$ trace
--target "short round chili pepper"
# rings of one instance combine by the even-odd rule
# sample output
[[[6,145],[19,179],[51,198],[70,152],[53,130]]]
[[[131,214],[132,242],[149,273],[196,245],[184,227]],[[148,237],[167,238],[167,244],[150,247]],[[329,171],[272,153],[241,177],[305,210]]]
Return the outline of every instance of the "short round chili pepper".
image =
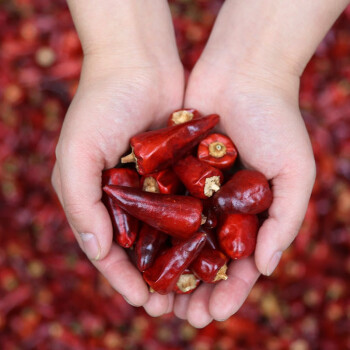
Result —
[[[180,109],[182,110],[177,110],[172,113],[169,117],[167,125],[172,126],[185,123],[194,119],[200,118],[201,116],[199,112],[195,109]]]
[[[171,195],[145,192],[139,189],[120,186],[106,186],[102,189],[112,198],[115,203],[127,212],[140,220],[157,229],[170,235],[185,239],[191,237],[194,233],[198,231],[202,221],[202,214],[203,206],[201,200],[187,196]]]
[[[164,251],[161,255],[157,257],[152,266],[143,273],[143,279],[147,282],[151,289],[161,294],[166,294],[174,290],[174,288],[181,275],[197,256],[204,245],[206,240],[206,235],[203,233],[197,233],[190,238]]]
[[[225,170],[230,168],[234,163],[237,157],[237,150],[234,144],[230,138],[224,135],[217,133],[215,133],[208,136],[199,143],[197,154],[198,159],[204,162],[209,164],[214,167]]]
[[[186,269],[180,276],[174,288],[174,292],[177,294],[189,294],[193,292],[199,285],[200,283],[200,279],[199,279],[188,269]]]
[[[204,282],[209,283],[215,283],[221,280],[227,280],[227,274],[226,276],[228,258],[221,251],[214,249],[210,248],[206,245],[201,251],[197,257],[193,262],[190,267],[195,276]]]
[[[121,246],[125,248],[131,247],[134,243],[137,236],[139,225],[138,220],[126,212],[113,202],[114,201],[104,193],[102,199],[109,213],[112,222],[115,241]],[[102,176],[102,185],[120,185],[138,188],[140,186],[139,181],[139,176],[135,170],[122,168],[114,168],[103,171]]]
[[[239,259],[247,257],[251,255],[255,248],[258,229],[258,219],[256,215],[242,214],[236,213],[238,214],[230,214],[225,216],[218,232],[218,237],[220,246],[223,252],[233,259]]]
[[[176,174],[180,179],[188,190],[192,196],[203,199],[206,199],[211,196],[220,189],[221,184],[223,181],[223,175],[221,171],[207,164],[200,161],[191,155],[189,155],[176,163],[173,168]]]
[[[272,193],[267,180],[263,174],[257,171],[251,170],[241,170],[234,174],[232,178],[222,186],[219,192],[216,193],[213,198],[213,204],[216,209],[224,213],[230,213],[239,212],[249,214],[257,214],[262,212],[269,208],[272,202]]]
[[[151,131],[145,132],[137,135],[131,138],[130,143],[133,152],[120,160],[123,163],[135,162],[138,173],[142,175],[147,175],[167,168],[173,164],[182,157],[202,140],[215,126],[219,121],[219,116],[214,114],[201,118],[192,120],[186,123]]]
[[[170,169],[166,169],[146,176],[141,177],[141,184],[143,191],[156,193],[169,194],[176,194],[180,190],[182,185],[179,179],[175,173]]]

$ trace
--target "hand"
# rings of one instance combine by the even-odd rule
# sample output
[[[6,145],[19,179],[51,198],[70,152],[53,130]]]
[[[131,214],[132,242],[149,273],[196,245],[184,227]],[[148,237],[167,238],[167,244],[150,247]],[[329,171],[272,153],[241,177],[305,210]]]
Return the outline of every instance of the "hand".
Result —
[[[162,119],[168,115],[175,109],[181,108],[183,100],[184,80],[183,70],[177,55],[168,54],[164,59],[156,58],[140,50],[133,55],[139,58],[138,62],[128,59],[121,61],[120,56],[100,55],[89,54],[85,57],[81,79],[77,93],[66,116],[56,151],[57,161],[53,170],[52,182],[64,209],[71,227],[81,247],[92,262],[109,281],[114,288],[130,303],[137,306],[150,304],[156,313],[158,304],[167,310],[171,296],[150,296],[148,289],[140,274],[130,261],[125,251],[112,242],[112,225],[107,211],[101,200],[101,174],[103,169],[114,167],[119,161],[121,155],[128,150],[130,137],[145,130],[160,126]]]
[[[213,320],[225,320],[238,310],[248,295],[260,273],[270,275],[277,265],[283,251],[291,244],[297,233],[304,217],[314,181],[315,173],[315,164],[309,138],[298,108],[298,89],[299,77],[273,70],[263,69],[258,66],[242,64],[233,68],[228,64],[218,63],[216,55],[208,49],[191,74],[185,98],[185,107],[194,107],[204,114],[217,113],[221,116],[220,131],[230,136],[237,147],[241,159],[246,167],[260,171],[271,181],[274,199],[269,211],[269,217],[259,230],[256,249],[254,257],[229,263],[228,280],[214,285],[203,284],[191,295],[180,295],[175,297],[174,312],[179,318],[187,319],[194,327],[203,327]]]

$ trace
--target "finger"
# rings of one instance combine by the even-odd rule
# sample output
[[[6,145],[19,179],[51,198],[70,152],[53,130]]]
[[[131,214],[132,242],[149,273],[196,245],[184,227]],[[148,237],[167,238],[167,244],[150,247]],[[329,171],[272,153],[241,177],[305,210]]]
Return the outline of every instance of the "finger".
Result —
[[[179,318],[183,320],[186,320],[187,318],[187,312],[188,306],[190,299],[190,295],[186,294],[178,294],[175,296],[174,305],[174,314]]]
[[[272,188],[274,197],[273,202],[269,210],[269,217],[263,224],[258,233],[255,255],[256,264],[260,272],[265,275],[271,275],[279,263],[282,253],[292,242],[297,234],[303,221],[309,200],[314,180],[314,174],[305,172],[299,175],[291,172],[287,174],[278,176],[272,180]]]
[[[167,295],[168,297],[168,308],[165,314],[167,314],[173,312],[174,307],[174,303],[175,297],[174,293],[171,293]]]
[[[112,238],[112,227],[108,212],[101,201],[102,194],[101,185],[101,174],[104,167],[102,155],[96,154],[96,147],[85,143],[76,143],[74,144],[61,146],[58,150],[57,157],[60,176],[63,205],[67,218],[73,230],[78,233],[82,247],[87,256],[92,260],[96,260],[103,259],[108,253],[111,246]]]
[[[61,182],[60,177],[59,170],[57,162],[56,162],[53,168],[52,174],[51,177],[51,183],[54,189],[61,204],[62,205],[63,205],[62,196],[61,186]]]
[[[227,319],[232,315],[239,310],[259,276],[259,273],[252,258],[249,258],[231,262],[228,269],[228,279],[225,281],[220,281],[215,287],[210,297],[209,304],[209,310],[211,315],[215,320],[222,321]]]
[[[153,294],[152,292],[147,302],[144,306],[145,311],[151,316],[154,317],[158,317],[166,313],[169,307],[169,299],[168,295],[162,295],[155,292]]]
[[[118,291],[127,301],[129,303],[134,306],[143,306],[149,300],[149,292],[147,286],[140,273],[130,261],[125,251],[115,244],[113,244],[107,256],[102,260],[96,261],[92,261],[94,265],[105,277],[116,291]]]
[[[201,284],[195,291],[191,296],[188,306],[187,317],[188,322],[195,328],[202,328],[208,325],[213,319],[209,311],[209,300],[212,292],[214,288],[214,285],[208,284]]]

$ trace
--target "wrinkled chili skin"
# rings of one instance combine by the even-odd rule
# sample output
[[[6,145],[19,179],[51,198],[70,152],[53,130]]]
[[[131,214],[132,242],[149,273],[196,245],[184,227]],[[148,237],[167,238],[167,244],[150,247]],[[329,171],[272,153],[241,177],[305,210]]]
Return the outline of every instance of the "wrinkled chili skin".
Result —
[[[220,178],[220,185],[223,181],[223,175],[221,171],[211,166],[200,161],[191,155],[190,155],[176,162],[173,168],[176,174],[185,186],[192,196],[203,199],[207,199],[208,197],[205,193],[204,189],[206,184],[206,179],[216,176]]]
[[[147,177],[151,177],[156,181],[159,192],[156,193],[169,194],[178,194],[182,186],[183,187],[179,179],[175,173],[170,169],[166,169],[161,171],[144,176],[141,177],[141,187],[145,186],[144,185],[145,180]]]
[[[191,270],[187,268],[180,276],[179,279],[175,285],[174,289],[173,291],[177,294],[190,294],[198,287],[201,282],[200,279],[195,276]],[[191,290],[185,291],[181,290],[178,285],[178,281],[180,280],[183,275],[191,275],[195,280],[195,284]]]
[[[219,115],[213,114],[206,117],[189,121],[189,122],[157,130],[150,131],[139,134],[131,138],[130,143],[137,161],[137,169],[139,174],[145,175],[162,170],[169,167],[182,157],[202,140],[219,121]]]
[[[116,205],[111,198],[104,193],[102,199],[110,215],[113,227],[114,237],[117,243],[124,248],[128,248],[132,246],[136,239],[139,227],[139,221]],[[140,185],[139,176],[135,170],[123,168],[112,168],[102,172],[102,185],[119,185],[138,188]]]
[[[189,109],[180,109],[175,111],[169,116],[167,126],[170,126],[179,125],[175,123],[173,119],[173,115],[176,113],[181,112],[183,111],[188,112],[192,114],[192,118],[191,120],[197,119],[201,117],[201,115],[197,110],[192,108],[187,108]]]
[[[257,214],[262,212],[269,208],[272,202],[273,196],[267,180],[263,174],[257,171],[251,170],[242,170],[234,174],[232,178],[224,184],[221,188],[213,197],[213,205],[216,210],[226,214],[238,212],[249,214]]]
[[[152,289],[161,294],[167,294],[173,290],[179,278],[184,271],[198,255],[205,243],[206,239],[206,235],[203,233],[197,233],[190,238],[173,247],[166,250],[156,259],[151,268],[147,269],[143,274],[144,279]]]
[[[225,216],[218,232],[218,238],[220,247],[223,252],[233,259],[239,259],[247,257],[251,255],[255,248],[258,229],[258,219],[256,215],[244,214],[236,213],[238,214],[230,214]]]
[[[201,224],[203,206],[201,200],[187,196],[170,195],[145,192],[139,189],[120,186],[112,186],[106,186],[102,189],[112,198],[115,203],[127,212],[140,220],[157,229],[170,235],[185,239],[191,237],[199,228]]]
[[[136,263],[139,270],[143,272],[150,267],[151,267],[158,253],[161,249],[165,242],[168,237],[163,233],[148,225],[143,223],[138,236],[135,246]]]
[[[198,146],[197,157],[199,160],[219,169],[226,170],[230,168],[234,163],[238,155],[237,150],[234,144],[230,138],[224,135],[217,133],[212,134],[203,139]],[[224,145],[226,149],[226,154],[221,157],[215,157],[211,155],[209,149],[210,145],[218,142]]]
[[[204,282],[209,283],[216,283],[215,279],[217,274],[222,267],[228,262],[228,258],[221,251],[214,249],[210,248],[206,245],[201,251],[197,257],[193,262],[190,267],[191,270],[197,278]]]

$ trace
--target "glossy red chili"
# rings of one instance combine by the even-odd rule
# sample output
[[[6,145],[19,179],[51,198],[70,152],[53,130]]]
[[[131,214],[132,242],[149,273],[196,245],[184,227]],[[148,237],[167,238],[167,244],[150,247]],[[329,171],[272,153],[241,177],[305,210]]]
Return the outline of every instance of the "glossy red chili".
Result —
[[[199,112],[195,109],[180,109],[182,110],[177,110],[172,113],[169,117],[167,125],[172,126],[185,123],[194,119],[200,118],[201,116]]]
[[[156,173],[150,174],[141,178],[141,185],[143,190],[147,192],[159,193],[166,194],[174,194],[178,193],[182,186],[180,181],[176,174],[170,169],[166,169]]]
[[[119,186],[106,186],[102,189],[114,200],[114,202],[127,212],[140,220],[157,229],[170,235],[185,239],[191,237],[199,228],[201,224],[203,207],[200,200],[189,196],[183,196],[162,194],[145,192],[139,189]]]
[[[219,115],[213,114],[208,116],[190,121],[186,123],[173,126],[157,130],[150,131],[139,134],[131,138],[130,143],[132,149],[132,153],[121,159],[121,163],[135,162],[137,170],[141,175],[145,175],[165,169],[173,164],[182,157],[204,138],[209,132],[219,121]]]
[[[218,232],[218,236],[219,244],[223,252],[233,259],[239,259],[247,257],[251,255],[255,248],[258,229],[258,219],[256,215],[244,214],[236,213],[238,214],[230,214],[225,216]]]
[[[160,294],[166,294],[174,290],[174,288],[181,275],[197,256],[204,245],[206,240],[206,235],[203,233],[197,233],[187,240],[184,241],[179,244],[164,251],[155,261],[152,266],[143,273],[143,277],[144,279],[152,289]]]
[[[230,168],[234,163],[237,157],[237,150],[234,144],[230,138],[224,135],[217,133],[215,133],[208,136],[199,143],[197,154],[198,159],[214,167],[225,170]]]
[[[269,208],[272,202],[272,193],[267,180],[263,174],[257,171],[251,170],[241,170],[236,173],[229,181],[225,183],[219,191],[213,196],[213,204],[216,209],[224,213],[230,213],[239,212],[249,214],[257,214],[262,212]]]
[[[138,220],[126,212],[117,205],[113,201],[110,197],[104,194],[102,198],[103,202],[107,208],[112,222],[115,241],[121,246],[125,248],[131,247],[134,243],[137,236],[139,225]],[[138,188],[140,186],[138,173],[132,169],[114,168],[103,171],[102,176],[102,185],[119,185]]]
[[[186,269],[180,276],[174,287],[174,292],[177,294],[189,294],[191,293],[198,287],[200,283],[200,279],[199,279],[188,269]]]
[[[204,282],[209,283],[215,283],[221,280],[225,280],[228,278],[226,274],[228,258],[221,251],[214,249],[205,246],[201,251],[197,257],[193,262],[190,267],[195,276]]]
[[[148,225],[143,223],[138,236],[135,246],[136,263],[139,270],[142,272],[149,268],[153,264],[154,260],[164,244],[167,238],[167,236],[163,233]]]
[[[203,199],[206,199],[211,196],[220,189],[221,184],[223,181],[223,175],[221,171],[207,164],[200,161],[191,155],[190,155],[176,162],[173,168],[176,174],[180,179],[183,183],[192,196]]]

